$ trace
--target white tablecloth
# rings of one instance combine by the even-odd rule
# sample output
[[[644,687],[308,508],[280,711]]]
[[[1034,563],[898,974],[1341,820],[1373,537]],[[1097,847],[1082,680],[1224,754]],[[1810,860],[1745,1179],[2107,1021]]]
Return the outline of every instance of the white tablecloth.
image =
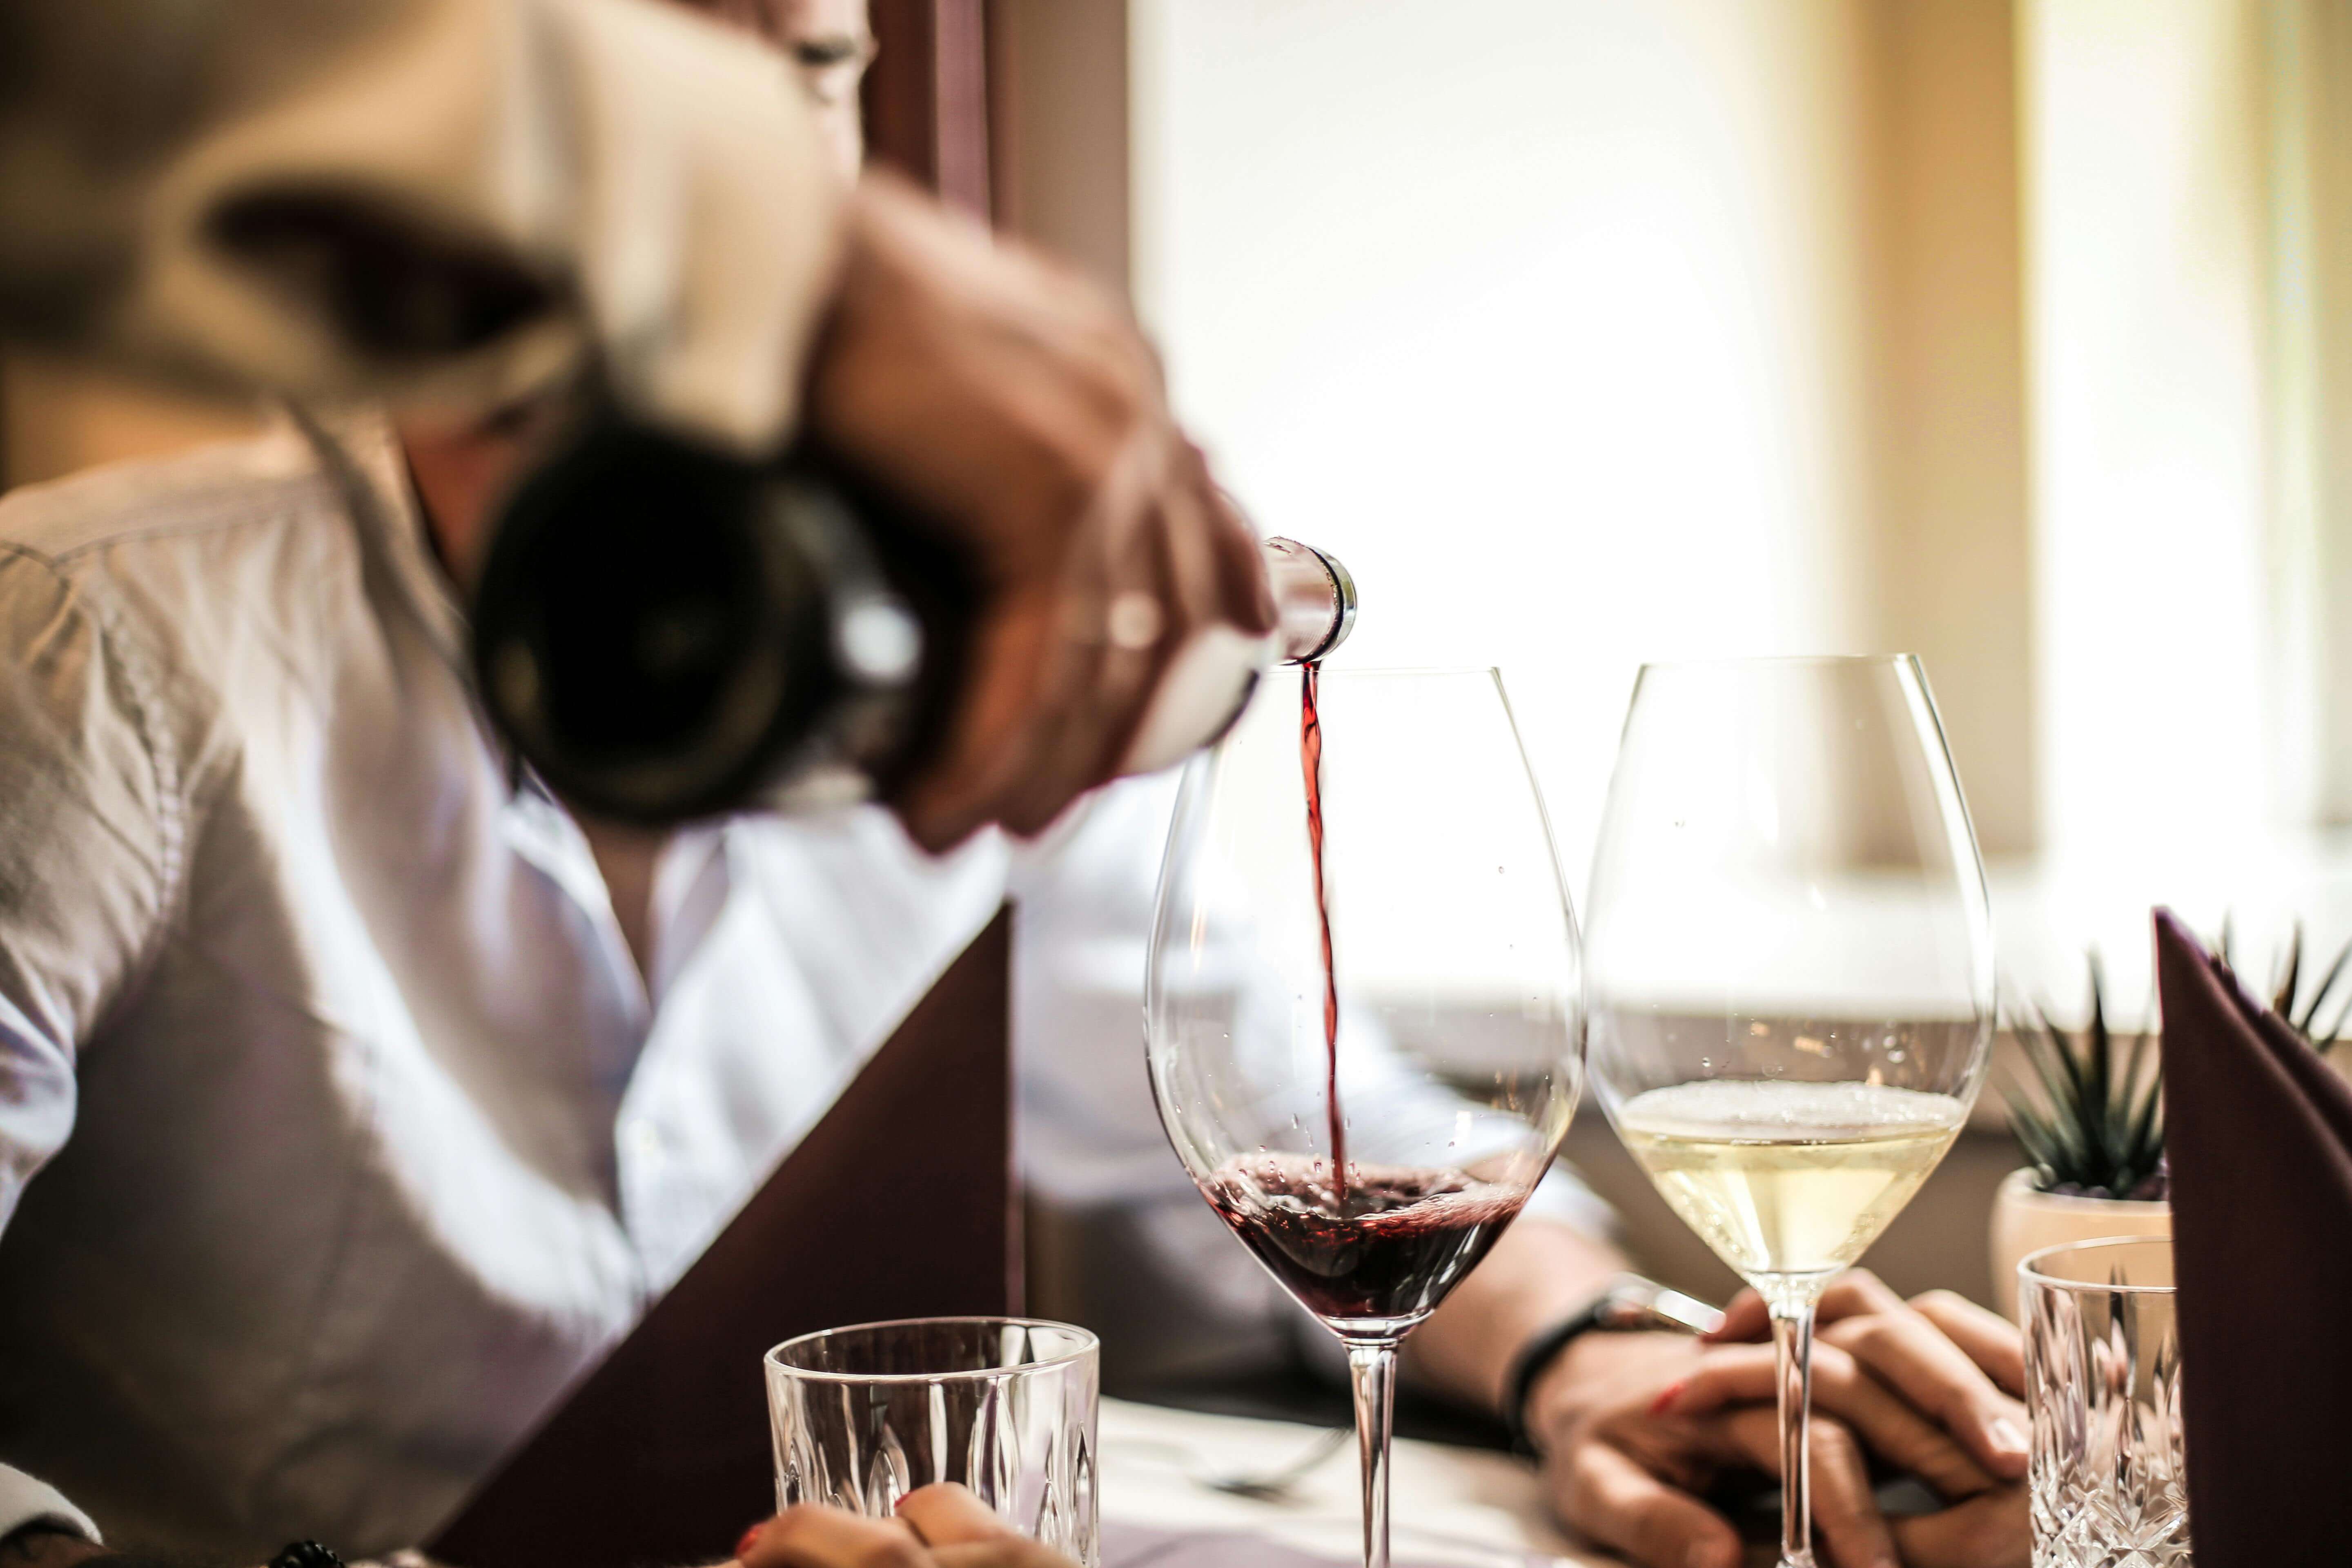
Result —
[[[1194,1479],[1197,1475],[1269,1472],[1314,1447],[1319,1429],[1293,1424],[1200,1414],[1105,1399],[1100,1405],[1100,1506],[1104,1521],[1183,1531],[1248,1532],[1346,1563],[1360,1562],[1360,1494],[1356,1452],[1352,1440],[1302,1480],[1284,1502],[1261,1501],[1219,1493]],[[1616,1560],[1574,1550],[1547,1517],[1532,1471],[1521,1461],[1496,1453],[1400,1439],[1395,1446],[1391,1508],[1393,1552],[1400,1561],[1453,1568],[1526,1568],[1532,1563],[1614,1568]]]

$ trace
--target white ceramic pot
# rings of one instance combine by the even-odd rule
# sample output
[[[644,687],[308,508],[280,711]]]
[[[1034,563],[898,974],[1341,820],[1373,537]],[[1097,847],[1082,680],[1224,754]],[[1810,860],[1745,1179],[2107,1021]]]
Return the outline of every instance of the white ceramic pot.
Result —
[[[2025,1256],[2042,1247],[2116,1237],[2171,1235],[2171,1221],[2168,1202],[2093,1198],[2041,1193],[2033,1188],[2034,1172],[2021,1168],[2007,1176],[1997,1192],[1990,1220],[1990,1254],[1995,1307],[2013,1321],[2017,1319],[2018,1264]]]

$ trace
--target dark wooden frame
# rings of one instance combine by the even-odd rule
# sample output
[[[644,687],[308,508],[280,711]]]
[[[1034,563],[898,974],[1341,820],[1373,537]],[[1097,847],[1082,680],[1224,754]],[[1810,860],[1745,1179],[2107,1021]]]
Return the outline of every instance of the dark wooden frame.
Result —
[[[945,200],[985,219],[992,215],[990,173],[989,23],[987,0],[870,0],[871,18],[879,50],[864,85],[863,101],[869,153],[932,188]]]

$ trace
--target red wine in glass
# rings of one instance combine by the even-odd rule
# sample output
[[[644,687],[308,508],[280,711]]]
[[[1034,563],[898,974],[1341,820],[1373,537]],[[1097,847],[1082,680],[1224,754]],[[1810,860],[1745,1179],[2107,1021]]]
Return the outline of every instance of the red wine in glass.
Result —
[[[1479,1181],[1461,1172],[1359,1164],[1346,1203],[1335,1193],[1321,1163],[1304,1155],[1271,1153],[1230,1162],[1202,1186],[1209,1201],[1253,1254],[1308,1309],[1328,1321],[1405,1321],[1428,1313],[1486,1254],[1526,1201],[1528,1189]]]

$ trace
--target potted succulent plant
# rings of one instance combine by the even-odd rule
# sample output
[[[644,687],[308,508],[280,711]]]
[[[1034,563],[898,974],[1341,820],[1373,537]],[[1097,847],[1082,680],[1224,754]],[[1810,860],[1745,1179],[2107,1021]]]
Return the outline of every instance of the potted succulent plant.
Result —
[[[2017,1262],[2042,1247],[2108,1237],[2170,1234],[2170,1216],[2164,1141],[2160,1058],[2146,1032],[2122,1044],[2107,1026],[2101,973],[2095,953],[2090,958],[2090,1017],[2084,1029],[2072,1037],[2053,1025],[2039,1004],[2013,1027],[2036,1085],[2033,1091],[2013,1080],[2002,1086],[2011,1125],[2030,1163],[2005,1179],[1995,1198],[1990,1239],[1995,1305],[2015,1317]],[[2303,931],[2297,925],[2271,988],[2273,1010],[2323,1054],[2333,1048],[2352,1010],[2352,993],[2323,1030],[2318,1017],[2352,962],[2352,942],[2340,951],[2307,997],[2303,996]],[[2226,923],[2217,948],[2225,963],[2231,961],[2231,934]]]
[[[2039,1004],[2012,1027],[2039,1089],[2036,1094],[2014,1080],[2002,1085],[2011,1127],[2030,1163],[2003,1180],[1993,1205],[1990,1242],[1995,1306],[2014,1319],[2016,1309],[2016,1265],[2025,1255],[2043,1247],[2108,1237],[2170,1234],[2163,1148],[2160,1066],[2149,1034],[2139,1034],[2124,1046],[2107,1026],[2101,970],[2091,956],[2089,1023],[2076,1037],[2057,1028]]]

